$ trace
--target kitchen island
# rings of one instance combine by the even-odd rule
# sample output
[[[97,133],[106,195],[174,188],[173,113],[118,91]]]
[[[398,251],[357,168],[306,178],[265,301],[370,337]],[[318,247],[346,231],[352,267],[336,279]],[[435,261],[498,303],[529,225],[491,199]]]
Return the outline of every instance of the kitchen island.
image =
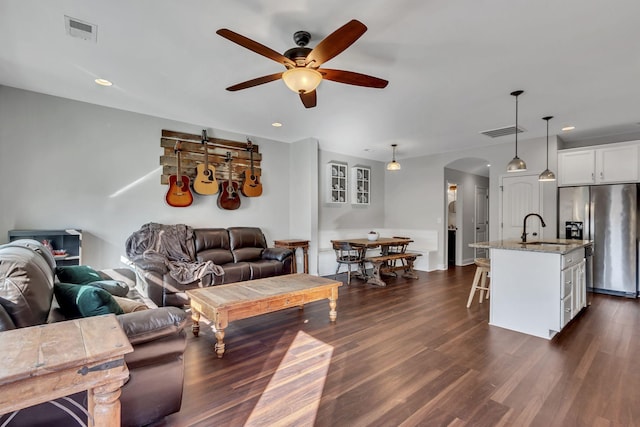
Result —
[[[472,247],[489,249],[491,262],[490,297],[490,325],[497,326],[547,339],[551,339],[555,335],[586,306],[585,248],[592,245],[590,240],[545,239],[544,241],[523,242],[511,240],[471,243]]]

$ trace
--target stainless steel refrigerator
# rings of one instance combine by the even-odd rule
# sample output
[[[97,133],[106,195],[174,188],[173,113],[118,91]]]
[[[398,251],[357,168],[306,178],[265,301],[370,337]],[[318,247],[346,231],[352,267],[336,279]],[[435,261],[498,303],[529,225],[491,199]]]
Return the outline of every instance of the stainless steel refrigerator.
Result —
[[[587,285],[590,291],[636,298],[638,294],[638,234],[639,228],[638,201],[638,184],[619,184],[615,185],[584,186],[580,187],[560,187],[558,195],[558,238],[593,240],[593,251],[591,259],[587,258]]]

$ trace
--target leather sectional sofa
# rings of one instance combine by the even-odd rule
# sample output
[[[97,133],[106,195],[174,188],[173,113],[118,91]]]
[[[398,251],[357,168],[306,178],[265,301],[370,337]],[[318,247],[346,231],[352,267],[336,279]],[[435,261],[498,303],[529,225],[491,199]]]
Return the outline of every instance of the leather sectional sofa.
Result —
[[[134,352],[125,355],[125,361],[130,372],[130,378],[122,388],[121,400],[122,426],[142,426],[161,420],[165,416],[180,410],[182,400],[184,368],[183,354],[186,347],[186,335],[184,330],[187,320],[187,314],[179,308],[167,307],[142,310],[116,316],[132,345]],[[54,295],[55,272],[56,264],[50,252],[36,240],[19,240],[0,246],[0,331],[32,326],[65,319]],[[9,425],[31,425],[64,426],[77,425],[70,416],[48,402],[21,410]],[[86,392],[73,395],[74,400],[81,402],[86,399]],[[0,424],[7,418],[0,415]],[[101,273],[103,279],[108,277]]]
[[[226,284],[286,274],[290,274],[295,260],[292,250],[281,248],[267,248],[266,238],[259,227],[232,227],[230,228],[193,228],[193,242],[181,242],[193,246],[194,262],[212,262],[225,272],[221,275],[210,275],[205,278],[187,283],[180,283],[176,281],[165,264],[156,262],[134,261],[138,279],[138,287],[153,301],[159,306],[175,306],[180,307],[190,304],[185,290],[206,286]]]

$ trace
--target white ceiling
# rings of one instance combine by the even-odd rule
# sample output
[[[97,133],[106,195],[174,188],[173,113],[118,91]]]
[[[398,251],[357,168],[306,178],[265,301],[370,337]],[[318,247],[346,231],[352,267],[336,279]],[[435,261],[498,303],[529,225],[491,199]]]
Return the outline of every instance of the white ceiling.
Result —
[[[550,134],[561,133],[562,126],[575,125],[577,135],[602,134],[602,129],[640,127],[640,0],[394,0],[270,0],[221,1],[217,0],[0,0],[0,84],[235,132],[289,142],[311,137],[319,138],[321,149],[377,160],[390,160],[392,143],[398,143],[397,158],[484,146],[511,141],[512,136],[491,139],[478,132],[515,124],[515,101],[508,93],[521,88],[519,124],[526,129],[520,140],[545,136],[543,116],[552,115]],[[227,92],[225,87],[253,78],[282,71],[282,66],[214,34],[218,28],[228,28],[282,53],[293,45],[292,34],[301,28],[312,33],[310,47],[354,17],[367,25],[369,30],[352,46],[326,64],[327,68],[350,70],[390,80],[385,90],[362,88],[326,81],[318,88],[318,107],[305,110],[298,97],[279,81],[236,92]],[[64,14],[98,25],[98,43],[72,38],[65,33]],[[92,81],[99,76],[115,82],[112,88],[99,87]],[[283,128],[272,128],[273,121],[283,122]]]

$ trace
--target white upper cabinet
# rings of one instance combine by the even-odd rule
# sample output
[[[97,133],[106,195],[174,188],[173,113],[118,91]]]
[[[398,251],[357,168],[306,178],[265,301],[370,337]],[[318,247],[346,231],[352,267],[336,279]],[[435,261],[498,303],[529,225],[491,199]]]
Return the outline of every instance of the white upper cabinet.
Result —
[[[640,153],[639,149],[640,141],[635,141],[631,143],[613,144],[585,149],[567,150],[558,152],[558,186],[607,184],[614,183],[635,182],[640,181],[640,175],[638,171]]]
[[[598,149],[596,159],[596,183],[604,183],[633,182],[639,180],[638,167],[638,144],[617,147],[603,148]]]
[[[595,184],[595,177],[594,173],[595,167],[595,150],[586,150],[566,152],[558,152],[558,182],[559,186],[591,184]]]

